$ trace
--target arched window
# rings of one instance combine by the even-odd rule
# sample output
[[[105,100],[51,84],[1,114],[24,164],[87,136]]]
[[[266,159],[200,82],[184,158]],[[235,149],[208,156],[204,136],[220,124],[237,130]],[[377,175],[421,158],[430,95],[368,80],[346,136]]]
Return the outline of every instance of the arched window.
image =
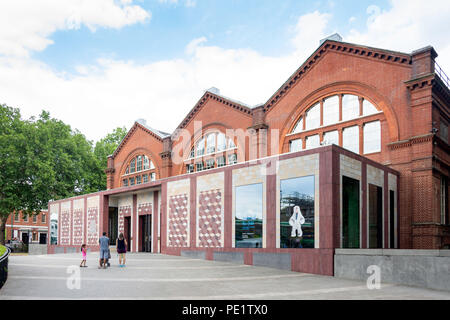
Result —
[[[147,155],[138,155],[130,160],[128,165],[125,170],[125,172],[122,177],[122,186],[131,186],[136,184],[149,183],[149,177],[151,181],[156,181],[156,176],[155,167],[153,163]]]
[[[289,134],[289,151],[294,152],[312,148],[322,145],[327,145],[336,144],[356,153],[367,154],[381,151],[381,126],[382,112],[377,109],[371,102],[360,96],[352,94],[345,94],[337,95],[326,96],[315,102],[301,114]],[[362,137],[362,148],[360,151],[360,134]]]
[[[201,138],[195,143],[185,161],[185,173],[192,173],[196,171],[201,171],[236,163],[237,161],[237,156],[234,152],[236,146],[232,138],[228,138],[223,132],[211,132]]]

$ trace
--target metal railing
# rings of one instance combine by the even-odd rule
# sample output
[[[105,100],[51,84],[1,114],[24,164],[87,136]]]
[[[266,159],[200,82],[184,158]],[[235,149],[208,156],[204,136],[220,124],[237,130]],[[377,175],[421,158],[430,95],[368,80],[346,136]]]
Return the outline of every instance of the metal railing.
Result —
[[[439,65],[436,61],[435,63],[435,72],[444,83],[447,87],[449,90],[450,88],[450,79],[447,75]]]
[[[0,257],[0,288],[3,286],[7,279],[8,275],[8,260],[10,253],[10,249],[7,247],[6,246],[6,251],[3,256]]]

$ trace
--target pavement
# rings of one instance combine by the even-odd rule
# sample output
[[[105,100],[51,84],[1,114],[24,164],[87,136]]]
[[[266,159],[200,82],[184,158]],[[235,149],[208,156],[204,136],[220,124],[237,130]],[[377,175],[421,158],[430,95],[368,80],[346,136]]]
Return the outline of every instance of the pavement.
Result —
[[[420,299],[443,299],[450,300],[450,292],[440,291],[390,284],[382,284],[380,289],[368,289],[365,282],[341,279],[332,277],[293,272],[263,267],[241,265],[224,262],[201,260],[184,257],[142,253],[128,254],[126,268],[119,268],[117,254],[112,254],[111,267],[105,270],[98,268],[98,253],[89,253],[87,259],[88,268],[79,268],[81,254],[69,254],[9,256],[9,278],[0,292],[0,300],[13,299],[64,299],[168,300],[172,299],[181,300],[293,300],[363,299],[393,299],[397,300]]]

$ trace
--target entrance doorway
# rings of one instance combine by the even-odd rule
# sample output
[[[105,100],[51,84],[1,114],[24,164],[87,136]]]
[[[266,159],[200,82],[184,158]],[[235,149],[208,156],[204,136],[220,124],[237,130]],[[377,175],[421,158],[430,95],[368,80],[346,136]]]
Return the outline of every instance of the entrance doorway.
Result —
[[[152,216],[150,215],[141,215],[143,216],[139,216],[139,230],[140,236],[139,251],[144,252],[152,252],[152,231],[151,233],[152,227]]]
[[[130,252],[131,250],[131,217],[124,217],[124,238],[126,239],[127,243],[127,252]]]
[[[342,248],[360,248],[360,206],[359,202],[360,196],[360,186],[359,181],[354,179],[343,176],[342,179]]]
[[[118,208],[114,207],[109,207],[108,228],[108,235],[110,239],[110,245],[115,245],[116,241],[118,237]]]
[[[47,233],[40,233],[39,236],[39,244],[47,244]]]
[[[22,232],[22,241],[24,244],[28,244],[29,242],[29,236],[27,232]]]

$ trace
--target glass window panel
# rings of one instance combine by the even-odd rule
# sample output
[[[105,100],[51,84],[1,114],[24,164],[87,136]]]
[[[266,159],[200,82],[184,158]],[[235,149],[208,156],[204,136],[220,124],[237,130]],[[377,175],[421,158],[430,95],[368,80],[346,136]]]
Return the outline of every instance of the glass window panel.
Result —
[[[343,131],[343,148],[359,154],[359,128],[358,126],[354,126],[352,127],[344,128]]]
[[[302,139],[295,139],[290,141],[290,152],[294,152],[302,150],[303,146],[302,141]]]
[[[37,221],[37,216],[34,214],[33,213],[32,219],[35,224]]]
[[[323,139],[323,143],[327,145],[333,145],[331,144],[339,145],[339,134],[338,130],[333,130],[335,131],[332,131],[324,133]]]
[[[359,117],[359,97],[354,95],[344,95],[342,99],[342,120],[344,121],[354,119],[358,117]]]
[[[133,159],[132,161],[131,159],[130,166],[130,173],[134,173],[135,171],[135,159]]]
[[[125,173],[125,174],[129,174],[129,166],[127,166]]]
[[[228,155],[228,162],[230,165],[238,163],[237,162],[237,155],[235,154],[230,154],[232,155]]]
[[[144,164],[144,168],[142,169],[147,170],[150,168],[149,158],[146,156],[144,156],[143,159],[144,159],[143,164]]]
[[[302,131],[303,131],[303,117],[301,117],[295,126],[292,132],[293,133],[298,133]]]
[[[339,122],[339,97],[337,96],[333,96],[326,99],[325,99],[323,107],[323,125],[327,125],[334,124]]]
[[[226,137],[223,133],[219,133],[217,136],[217,150],[218,152],[223,151],[227,149]]]
[[[315,176],[302,177],[282,180],[280,182],[280,248],[314,248],[314,241],[315,187]]]
[[[150,174],[151,181],[156,181],[156,173],[154,172]]]
[[[28,222],[28,215],[23,215],[23,221]]]
[[[320,103],[317,103],[309,109],[306,113],[306,130],[317,128],[320,126]]]
[[[203,138],[198,142],[197,146],[196,153],[197,156],[201,156],[205,154],[205,139]]]
[[[206,169],[209,169],[214,168],[215,162],[215,160],[213,159],[210,159],[206,160]]]
[[[143,183],[148,183],[148,174],[144,174],[143,177]]]
[[[381,150],[381,132],[380,121],[374,121],[376,122],[372,122],[364,124],[364,153],[367,154],[367,153],[380,152]]]
[[[56,245],[58,242],[58,217],[59,219],[58,213],[52,213],[50,216],[50,244],[52,245]]]
[[[197,163],[196,164],[196,171],[202,171],[204,170],[204,166],[203,162],[199,162]]]
[[[315,148],[320,146],[320,136],[318,135],[314,135],[306,138],[306,149],[308,149]]]
[[[42,214],[41,218],[41,222],[44,223],[46,223],[46,215],[44,214]]]
[[[233,140],[232,139],[228,139],[228,147],[229,149],[236,148],[236,146]]]
[[[141,178],[141,176],[137,176],[136,179],[136,184],[141,184],[142,183]]]
[[[187,173],[191,173],[195,171],[194,166],[194,164],[187,164],[186,167],[186,171]]]
[[[263,240],[263,184],[253,184],[249,185],[236,187],[235,192],[235,248],[262,248]]]
[[[123,179],[123,186],[128,186],[128,179]]]
[[[440,123],[440,127],[439,134],[442,140],[446,142],[448,145],[448,127],[441,119]]]
[[[137,159],[137,172],[142,171],[142,163],[143,159],[142,161],[142,156],[138,156]]]
[[[215,142],[216,136],[216,134],[209,134],[206,139],[207,147],[207,154],[214,153],[215,151],[215,146],[216,140]]]
[[[365,116],[377,113],[378,111],[374,105],[370,102],[364,99],[363,104],[363,115]]]
[[[226,165],[226,160],[225,156],[220,156],[222,157],[218,157],[217,160],[217,165],[218,167],[222,167]]]
[[[190,153],[189,157],[192,158],[196,157],[195,156],[195,148],[193,147],[190,152]]]
[[[135,185],[135,178],[131,178],[129,179],[130,185],[131,186]]]
[[[14,221],[19,221],[19,215],[20,214],[16,213],[15,212]]]

